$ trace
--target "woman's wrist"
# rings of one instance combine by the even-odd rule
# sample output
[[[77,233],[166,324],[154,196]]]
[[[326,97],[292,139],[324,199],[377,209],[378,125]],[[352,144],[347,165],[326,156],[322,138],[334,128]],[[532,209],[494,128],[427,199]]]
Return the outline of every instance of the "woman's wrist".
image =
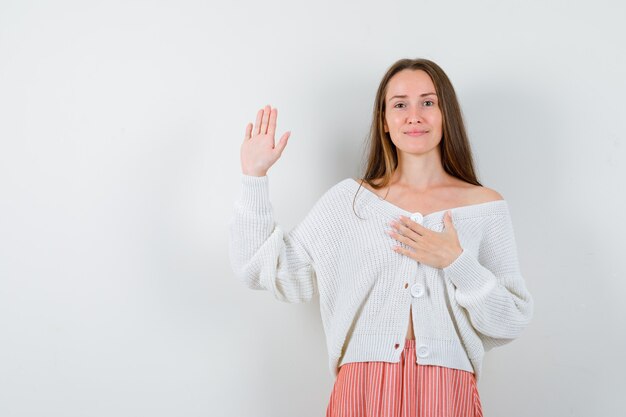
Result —
[[[242,172],[245,175],[251,176],[262,177],[267,175],[267,171],[259,171],[243,169]]]

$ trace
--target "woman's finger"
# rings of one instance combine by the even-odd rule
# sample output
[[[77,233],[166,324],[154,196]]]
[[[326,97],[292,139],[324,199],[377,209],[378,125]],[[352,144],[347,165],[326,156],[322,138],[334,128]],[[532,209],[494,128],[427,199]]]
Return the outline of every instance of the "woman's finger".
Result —
[[[276,148],[278,152],[279,157],[282,153],[287,144],[291,132],[289,131],[288,131],[282,136]]]
[[[253,130],[254,134],[256,135],[260,134],[261,128],[261,124],[263,112],[263,109],[260,109],[257,114],[256,120],[255,123]]]
[[[272,109],[270,114],[269,121],[268,134],[272,137],[274,137],[276,126],[277,115],[278,111],[277,108],[273,108],[275,109]]]
[[[410,247],[414,247],[415,241],[403,235],[393,231],[388,231],[388,234],[393,238],[400,242],[404,243]]]
[[[408,229],[420,236],[425,236],[432,231],[421,224],[416,222],[405,216],[400,216],[400,223]]]
[[[261,126],[260,134],[266,134],[267,132],[269,118],[271,111],[271,109],[270,105],[266,105],[264,110],[262,119]]]
[[[392,249],[396,252],[406,256],[419,262],[421,261],[416,257],[416,252],[409,249],[404,248],[400,246],[394,246]]]
[[[409,226],[401,222],[392,222],[392,224],[391,225],[397,229],[398,233],[409,237],[413,239],[414,240],[416,240],[421,237],[421,235]]]
[[[252,127],[253,129],[252,123],[248,123],[246,126],[246,129],[244,137],[244,143],[247,139],[248,141],[251,137]]]

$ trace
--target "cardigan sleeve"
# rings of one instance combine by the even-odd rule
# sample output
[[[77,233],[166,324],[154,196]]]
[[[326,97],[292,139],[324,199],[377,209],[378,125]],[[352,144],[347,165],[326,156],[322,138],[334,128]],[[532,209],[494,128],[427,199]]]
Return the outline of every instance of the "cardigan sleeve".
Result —
[[[307,234],[312,229],[307,227],[314,215],[310,212],[308,217],[288,234],[274,221],[273,208],[269,199],[268,176],[257,177],[241,174],[241,195],[234,207],[234,212],[229,227],[229,255],[232,268],[237,278],[251,289],[270,291],[274,297],[282,301],[296,303],[309,301],[318,293],[315,271],[312,258],[302,240],[307,241]]]
[[[457,303],[467,310],[472,325],[481,337],[485,350],[507,343],[518,337],[531,320],[533,313],[533,298],[527,289],[520,269],[512,221],[507,209],[506,214],[500,214],[490,218],[478,252],[478,257],[473,256],[468,250],[464,250],[452,263],[443,269],[445,274],[456,287],[455,296]]]

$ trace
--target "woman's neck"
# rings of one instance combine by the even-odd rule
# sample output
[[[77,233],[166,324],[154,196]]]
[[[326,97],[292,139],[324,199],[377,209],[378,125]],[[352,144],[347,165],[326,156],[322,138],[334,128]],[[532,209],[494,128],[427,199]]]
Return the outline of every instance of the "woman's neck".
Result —
[[[399,159],[398,166],[392,175],[390,184],[399,186],[419,192],[424,192],[430,189],[453,183],[455,179],[444,170],[438,153],[431,155],[412,155]]]

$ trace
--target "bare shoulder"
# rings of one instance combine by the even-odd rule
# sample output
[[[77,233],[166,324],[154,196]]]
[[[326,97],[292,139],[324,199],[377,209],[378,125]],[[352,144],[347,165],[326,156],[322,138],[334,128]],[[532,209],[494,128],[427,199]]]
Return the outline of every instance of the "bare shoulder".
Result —
[[[504,200],[503,196],[498,192],[494,189],[483,186],[472,186],[470,189],[469,197],[472,201],[472,204],[478,204],[483,203],[500,200]]]

